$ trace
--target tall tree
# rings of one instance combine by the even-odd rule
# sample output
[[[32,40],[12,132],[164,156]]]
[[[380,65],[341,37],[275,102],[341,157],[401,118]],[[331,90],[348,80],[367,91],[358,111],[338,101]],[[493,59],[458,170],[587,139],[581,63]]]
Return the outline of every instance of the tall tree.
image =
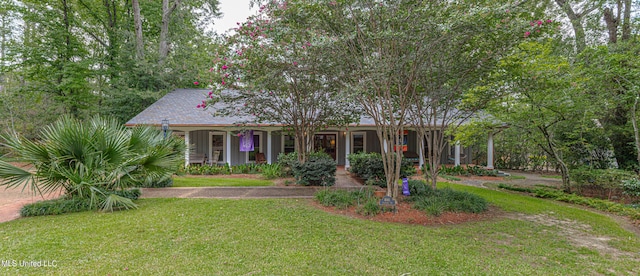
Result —
[[[215,58],[216,62],[211,69],[214,74],[213,85],[217,89],[211,93],[207,102],[199,107],[210,107],[218,101],[226,102],[226,106],[217,111],[223,113],[232,113],[243,117],[256,118],[236,123],[249,127],[256,124],[285,123],[295,137],[295,148],[300,162],[306,162],[309,152],[314,151],[314,134],[330,125],[343,125],[356,119],[357,109],[349,98],[340,97],[335,74],[331,70],[335,61],[326,58],[330,52],[321,36],[308,26],[315,23],[289,2],[270,2],[261,7],[258,15],[251,17],[237,28],[236,33],[227,38],[228,45],[219,56]]]

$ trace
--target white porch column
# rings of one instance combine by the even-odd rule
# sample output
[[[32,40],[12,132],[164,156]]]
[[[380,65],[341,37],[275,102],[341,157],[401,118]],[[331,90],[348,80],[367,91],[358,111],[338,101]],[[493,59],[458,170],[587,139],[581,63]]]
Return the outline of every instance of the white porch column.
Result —
[[[424,141],[423,137],[418,137],[418,142],[419,148],[418,152],[419,158],[419,167],[421,171],[424,166],[425,161],[424,156]]]
[[[493,155],[494,151],[493,138],[493,132],[490,132],[488,136],[487,149],[487,164],[486,168],[489,169],[493,170],[494,168],[494,163],[493,165],[494,159],[493,161],[494,156]]]
[[[456,141],[455,144],[455,149],[454,147],[455,152],[454,159],[454,164],[455,166],[459,166],[461,163],[460,157],[461,153],[461,150],[460,141]]]
[[[267,132],[267,141],[266,152],[267,164],[272,164],[272,132],[273,131],[269,130]]]
[[[231,133],[232,132],[228,131],[226,133],[226,148],[225,152],[227,164],[230,166],[231,166]]]
[[[347,169],[350,167],[350,163],[348,159],[348,155],[350,154],[350,150],[351,144],[350,146],[351,140],[351,133],[350,131],[346,131],[345,134],[345,169]]]
[[[189,150],[190,142],[190,138],[189,131],[185,131],[184,142],[185,140],[185,167],[189,165],[190,153],[190,148]]]

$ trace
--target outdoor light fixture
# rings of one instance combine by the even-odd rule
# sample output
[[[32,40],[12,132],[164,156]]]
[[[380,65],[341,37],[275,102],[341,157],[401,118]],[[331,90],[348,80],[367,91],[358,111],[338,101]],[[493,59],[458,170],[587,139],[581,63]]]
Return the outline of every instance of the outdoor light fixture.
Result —
[[[168,137],[167,136],[167,132],[169,128],[169,120],[167,119],[163,119],[161,123],[161,127],[164,134],[164,138]]]

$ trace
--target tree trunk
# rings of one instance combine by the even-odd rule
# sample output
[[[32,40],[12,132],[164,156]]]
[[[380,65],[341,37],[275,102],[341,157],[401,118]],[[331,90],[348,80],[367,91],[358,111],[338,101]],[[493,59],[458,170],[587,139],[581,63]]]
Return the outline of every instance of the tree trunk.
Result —
[[[624,41],[629,39],[631,34],[631,15],[630,17],[631,11],[632,1],[630,0],[624,0],[624,12],[622,26],[622,35],[621,39]]]
[[[140,12],[139,0],[132,0],[132,5],[134,16],[134,24],[136,40],[136,55],[139,60],[144,59],[144,49],[142,29],[141,13]]]
[[[569,3],[566,2],[566,0],[555,0],[558,6],[560,6],[570,20],[572,27],[574,31],[576,47],[576,53],[582,52],[586,47],[586,36],[584,28],[581,22],[581,18],[584,14],[577,15]]]
[[[605,8],[604,11],[604,21],[605,21],[609,36],[609,43],[613,44],[617,43],[617,33],[619,21],[619,17],[616,17],[613,13],[613,11],[609,8]]]
[[[181,0],[175,0],[171,6],[169,4],[169,0],[162,0],[162,22],[160,35],[159,42],[159,64],[162,65],[168,55],[169,49],[168,37],[169,31],[169,23],[171,15],[176,8],[180,4]]]
[[[548,132],[548,130],[544,127],[539,126],[538,128],[540,129],[547,142],[547,146],[545,147],[541,145],[542,149],[546,151],[547,153],[551,154],[558,164],[559,164],[562,176],[563,184],[563,190],[568,193],[570,193],[571,189],[569,175],[569,170],[559,154],[553,141],[552,134]]]
[[[636,152],[636,156],[639,166],[640,164],[640,134],[638,129],[637,118],[637,109],[639,98],[639,96],[636,96],[631,114],[631,118],[634,132],[635,144]]]

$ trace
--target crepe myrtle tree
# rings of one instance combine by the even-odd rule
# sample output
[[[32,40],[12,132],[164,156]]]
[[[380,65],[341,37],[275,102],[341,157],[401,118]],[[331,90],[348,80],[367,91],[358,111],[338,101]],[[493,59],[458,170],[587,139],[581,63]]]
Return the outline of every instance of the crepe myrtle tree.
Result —
[[[409,110],[411,123],[424,143],[419,143],[420,150],[427,153],[428,169],[425,175],[435,189],[442,154],[446,147],[448,138],[463,124],[487,106],[490,101],[499,97],[504,93],[509,93],[508,89],[486,89],[478,86],[495,70],[499,61],[513,53],[515,47],[523,41],[546,35],[555,25],[551,20],[527,20],[526,7],[510,4],[496,6],[485,3],[475,5],[467,3],[464,9],[460,9],[460,4],[444,3],[437,8],[440,16],[456,19],[448,21],[448,28],[444,29],[437,23],[427,20],[422,25],[430,30],[432,36],[424,42],[426,50],[438,55],[427,55],[420,68],[420,77],[416,82],[416,99]]]
[[[213,64],[210,69],[212,90],[207,97],[198,107],[203,108],[212,108],[217,103],[215,112],[221,114],[233,114],[248,119],[237,122],[239,126],[243,125],[247,127],[268,124],[285,124],[284,130],[295,135],[295,148],[300,162],[305,162],[314,148],[313,138],[315,133],[330,126],[344,126],[359,119],[359,109],[350,95],[341,92],[341,87],[333,68],[337,60],[329,58],[328,42],[318,30],[307,27],[315,25],[314,18],[306,16],[303,11],[285,1],[270,1],[260,6],[258,13],[248,18],[246,22],[239,22],[234,34],[225,37],[226,47],[214,57]]]

